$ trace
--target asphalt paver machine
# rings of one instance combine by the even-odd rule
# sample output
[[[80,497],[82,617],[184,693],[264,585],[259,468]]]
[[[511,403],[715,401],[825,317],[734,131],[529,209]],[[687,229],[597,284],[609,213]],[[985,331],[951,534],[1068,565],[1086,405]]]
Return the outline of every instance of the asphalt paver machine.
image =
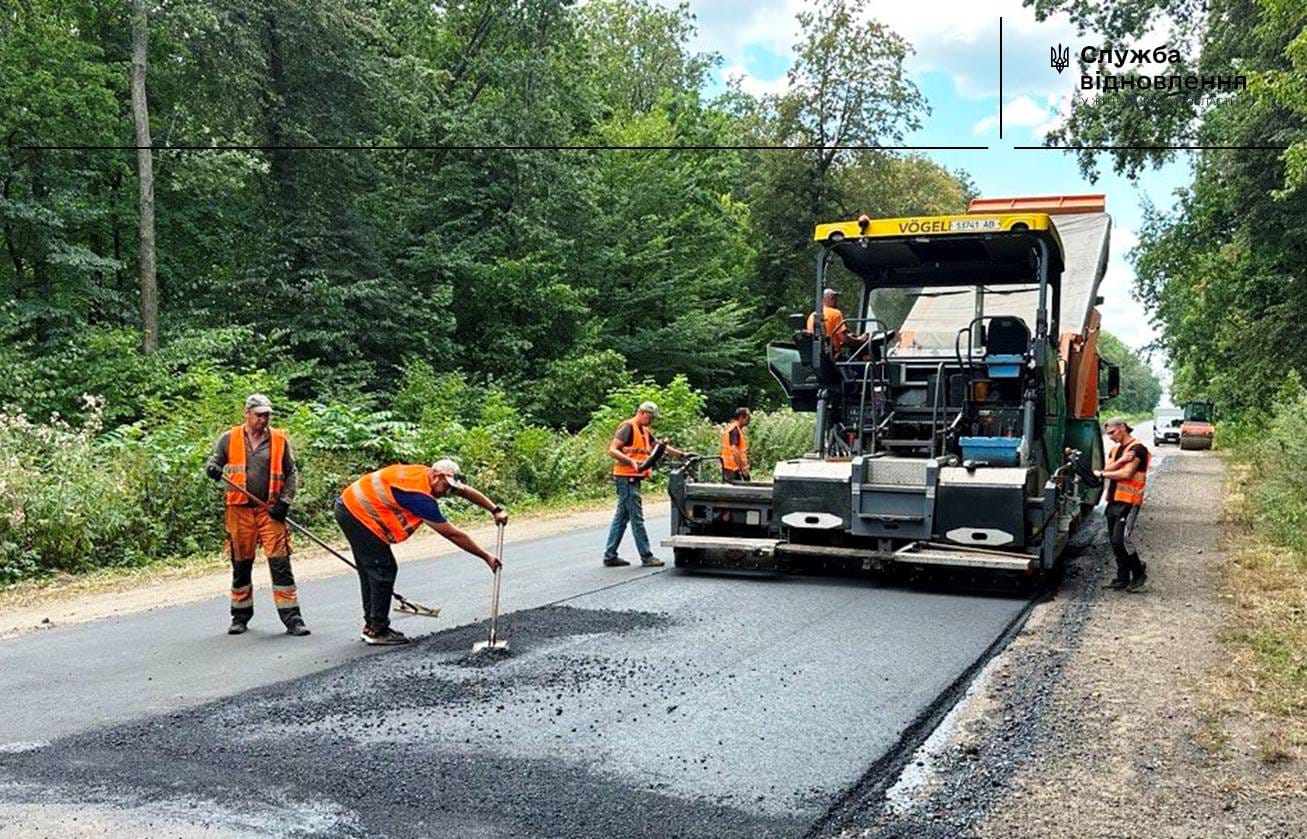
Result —
[[[1115,394],[1119,372],[1097,354],[1099,288],[1108,260],[1110,224],[1103,195],[976,200],[963,215],[849,221],[818,225],[814,311],[821,311],[822,293],[836,260],[860,283],[857,317],[848,317],[845,344],[836,352],[819,316],[805,332],[806,315],[792,315],[793,340],[768,345],[767,362],[795,410],[816,414],[811,452],[776,464],[771,482],[728,483],[713,475],[708,460],[691,461],[671,474],[672,534],[668,541],[678,566],[797,571],[822,568],[849,571],[947,568],[1039,575],[1055,568],[1071,532],[1098,502],[1103,490],[1082,476],[1104,463],[1099,401]],[[881,290],[896,290],[913,302],[905,318],[892,329],[877,318],[874,305]]]

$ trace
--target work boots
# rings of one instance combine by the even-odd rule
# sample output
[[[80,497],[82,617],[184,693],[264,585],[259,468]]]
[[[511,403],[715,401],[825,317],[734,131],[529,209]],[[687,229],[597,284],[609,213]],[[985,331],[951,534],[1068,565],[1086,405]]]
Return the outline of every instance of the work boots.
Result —
[[[366,624],[361,631],[361,640],[370,645],[378,645],[383,646],[408,644],[409,640],[405,635],[388,627],[375,627]]]
[[[312,634],[301,617],[293,617],[286,622],[286,632],[290,635],[300,637]]]
[[[233,618],[227,632],[230,635],[235,635],[244,634],[247,630],[247,622],[239,618]]]
[[[1128,592],[1135,593],[1141,593],[1147,590],[1148,583],[1148,579],[1146,571],[1146,563],[1140,562],[1139,569],[1133,576],[1129,584],[1125,587]]]

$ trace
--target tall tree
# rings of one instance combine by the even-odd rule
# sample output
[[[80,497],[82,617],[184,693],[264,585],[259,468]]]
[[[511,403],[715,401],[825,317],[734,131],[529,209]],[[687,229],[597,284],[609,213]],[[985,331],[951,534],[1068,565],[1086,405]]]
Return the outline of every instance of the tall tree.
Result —
[[[1307,233],[1301,221],[1307,214],[1307,182],[1301,170],[1307,149],[1307,7],[1298,0],[1131,1],[1096,7],[1070,0],[1031,0],[1040,14],[1066,10],[1085,28],[1096,29],[1107,43],[1129,43],[1169,25],[1195,47],[1180,66],[1167,69],[1207,76],[1247,77],[1248,87],[1167,95],[1150,90],[1117,91],[1075,101],[1071,119],[1055,136],[1077,144],[1118,146],[1108,157],[1116,170],[1131,176],[1176,154],[1164,146],[1187,143],[1209,146],[1194,156],[1193,180],[1169,211],[1150,210],[1135,254],[1137,291],[1156,320],[1173,374],[1173,397],[1180,400],[1200,396],[1212,398],[1227,415],[1267,404],[1289,372],[1307,373]],[[1080,165],[1090,177],[1096,174],[1096,155],[1082,151]]]
[[[147,0],[134,0],[131,30],[132,55],[131,62],[131,101],[136,150],[139,191],[139,275],[141,320],[143,327],[143,351],[148,354],[157,351],[159,336],[158,289],[156,274],[154,183],[153,155],[146,87],[146,76],[148,56],[148,23]]]
[[[847,0],[835,0],[816,11],[804,11],[798,14],[801,31],[795,61],[788,72],[786,92],[761,98],[760,107],[746,117],[756,125],[761,143],[792,147],[795,151],[763,153],[757,160],[754,179],[746,191],[762,247],[756,288],[772,313],[805,304],[812,295],[806,283],[795,285],[794,278],[811,276],[811,232],[814,224],[843,213],[846,207],[864,204],[862,200],[841,194],[838,175],[842,168],[860,163],[870,168],[886,162],[891,156],[861,152],[850,147],[898,144],[906,132],[919,126],[926,109],[925,99],[904,71],[904,62],[911,49],[906,41],[880,22],[865,16],[861,6]]]
[[[1099,335],[1099,347],[1104,358],[1118,365],[1120,372],[1120,394],[1111,404],[1110,408],[1115,413],[1134,414],[1150,412],[1157,406],[1163,390],[1160,380],[1138,351],[1127,345],[1113,334],[1103,331]]]
[[[100,46],[81,39],[82,21],[72,13],[82,7],[60,4],[9,3],[0,6],[0,225],[4,258],[0,260],[0,292],[7,303],[2,312],[15,340],[34,342],[39,353],[48,343],[78,330],[109,291],[100,282],[121,268],[107,241],[105,220],[111,209],[106,186],[122,169],[117,155],[105,150],[73,151],[58,147],[121,145],[123,134],[114,92],[118,87],[116,75]]]
[[[612,112],[640,113],[652,109],[660,98],[686,91],[697,91],[702,87],[707,71],[720,61],[716,54],[691,52],[687,45],[695,30],[693,16],[684,2],[669,8],[644,0],[592,0],[579,8],[588,59],[582,66],[588,65],[593,75],[591,81],[600,101]]]

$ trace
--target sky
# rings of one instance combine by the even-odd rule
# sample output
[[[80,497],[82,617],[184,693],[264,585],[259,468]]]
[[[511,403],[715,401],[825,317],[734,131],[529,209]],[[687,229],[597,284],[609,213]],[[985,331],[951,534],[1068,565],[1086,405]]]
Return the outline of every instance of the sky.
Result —
[[[1100,159],[1097,183],[1083,177],[1073,156],[1068,152],[1016,150],[1013,146],[1043,144],[1045,133],[1065,119],[1080,75],[1073,61],[1082,46],[1101,44],[1093,35],[1080,36],[1065,17],[1040,22],[1017,0],[935,0],[924,4],[864,0],[860,7],[910,42],[916,53],[908,60],[908,71],[932,109],[922,128],[904,141],[913,145],[981,145],[989,150],[923,152],[933,160],[952,169],[965,169],[984,197],[1089,193],[1105,193],[1113,224],[1110,265],[1101,289],[1104,326],[1136,349],[1157,336],[1144,307],[1132,295],[1134,272],[1127,258],[1142,223],[1145,201],[1164,211],[1174,204],[1174,191],[1190,181],[1190,161],[1184,156],[1133,181],[1113,174],[1106,154]],[[809,4],[802,0],[690,0],[698,29],[692,48],[720,54],[722,61],[707,92],[722,90],[727,78],[738,79],[745,90],[755,93],[782,93],[798,28],[794,15]],[[1073,64],[1061,74],[1050,66],[1050,46],[1069,46]],[[1003,17],[1003,137],[999,139],[999,17]],[[1166,44],[1166,33],[1153,33],[1137,46]],[[1160,352],[1153,357],[1153,367],[1166,379]]]

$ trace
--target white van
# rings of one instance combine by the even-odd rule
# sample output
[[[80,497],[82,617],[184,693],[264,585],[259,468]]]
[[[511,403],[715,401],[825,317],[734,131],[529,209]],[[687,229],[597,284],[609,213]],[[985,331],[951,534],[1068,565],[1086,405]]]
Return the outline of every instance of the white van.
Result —
[[[1156,408],[1153,418],[1153,441],[1155,446],[1167,443],[1178,445],[1180,441],[1180,428],[1184,420],[1183,410],[1176,408]]]

